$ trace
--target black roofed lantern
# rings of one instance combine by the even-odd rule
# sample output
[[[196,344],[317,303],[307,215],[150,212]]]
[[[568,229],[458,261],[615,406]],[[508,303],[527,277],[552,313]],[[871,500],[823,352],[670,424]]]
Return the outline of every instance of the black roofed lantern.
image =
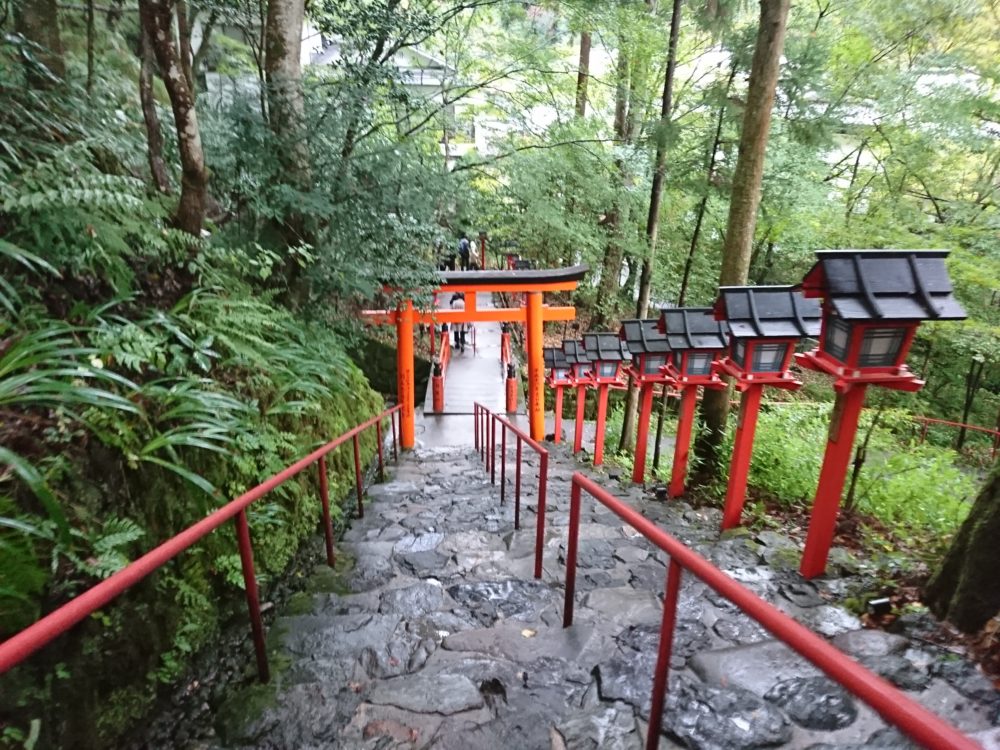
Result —
[[[578,453],[582,448],[583,425],[587,387],[593,383],[590,377],[590,361],[583,343],[577,340],[564,340],[562,349],[568,363],[573,383],[576,387],[576,414],[573,453]]]
[[[543,355],[545,366],[549,371],[548,379],[550,386],[567,386],[573,384],[572,375],[569,362],[562,348],[554,347],[547,347],[543,349]]]
[[[574,385],[570,365],[562,349],[557,347],[545,347],[543,351],[543,357],[546,368],[549,372],[548,379],[549,386],[555,390],[554,419],[554,432],[553,441],[558,444],[561,439],[562,426],[561,428],[563,405],[563,388]]]
[[[583,340],[586,351],[591,363],[591,376],[598,389],[597,415],[593,464],[601,465],[603,461],[603,454],[606,414],[609,388],[620,383],[626,366],[631,358],[628,350],[618,334],[613,332],[591,332],[584,334]]]
[[[629,373],[640,388],[639,407],[633,468],[633,482],[640,483],[644,480],[649,427],[652,406],[654,385],[661,382],[665,388],[663,396],[665,400],[667,384],[673,384],[673,379],[667,371],[667,365],[672,361],[672,354],[665,334],[659,330],[659,319],[638,320],[624,320],[618,334],[626,345],[632,357]]]
[[[623,375],[625,367],[631,359],[628,349],[616,333],[609,332],[595,333],[584,333],[583,342],[588,357],[591,363],[590,369],[592,378],[597,385],[607,385],[618,383]]]
[[[752,382],[795,389],[801,385],[789,371],[796,344],[803,338],[816,338],[821,332],[821,308],[818,301],[806,298],[792,286],[761,286],[757,287],[721,287],[719,297],[714,308],[716,317],[727,322],[730,330],[730,342],[726,357],[719,364],[719,370],[736,378],[739,390],[746,390]]]
[[[727,324],[715,319],[712,308],[666,308],[661,311],[659,330],[666,335],[668,345],[673,354],[672,362],[668,363],[670,373],[680,385],[684,384],[714,386],[721,384],[712,366],[727,347]]]
[[[802,384],[788,370],[797,344],[802,338],[815,337],[820,333],[821,308],[816,300],[806,298],[792,286],[761,286],[757,287],[722,287],[714,308],[716,318],[728,321],[730,341],[727,356],[716,364],[716,369],[735,378],[738,389],[742,392],[739,415],[728,479],[722,528],[727,529],[739,525],[744,502],[758,412],[764,385],[796,390]]]
[[[669,382],[671,378],[665,369],[671,358],[671,351],[665,334],[660,331],[658,318],[646,320],[624,320],[620,329],[619,336],[624,342],[632,358],[629,370],[633,378],[640,383]]]
[[[833,376],[837,396],[800,571],[806,579],[824,573],[838,513],[841,496],[867,385],[875,385],[899,390],[918,391],[923,385],[904,363],[917,328],[923,320],[961,320],[967,316],[953,295],[945,264],[946,250],[839,250],[817,252],[818,260],[799,285],[807,298],[822,298],[823,322],[818,349],[795,356],[801,366]]]
[[[714,371],[713,365],[727,345],[727,323],[715,320],[712,308],[664,308],[659,319],[659,330],[665,334],[669,348],[673,352],[672,361],[667,364],[669,374],[674,378],[675,386],[681,393],[681,405],[674,451],[674,457],[668,493],[671,498],[682,495],[685,488],[686,474],[698,386],[720,390],[725,384]]]
[[[802,365],[834,376],[836,390],[843,391],[853,383],[876,384],[896,389],[916,391],[924,385],[906,368],[905,359],[916,331],[923,320],[963,320],[967,315],[952,294],[952,287],[944,262],[947,252],[938,250],[924,251],[873,250],[869,251],[825,251],[816,253],[819,259],[800,284],[805,297],[823,298],[823,324],[819,348],[799,357]]]

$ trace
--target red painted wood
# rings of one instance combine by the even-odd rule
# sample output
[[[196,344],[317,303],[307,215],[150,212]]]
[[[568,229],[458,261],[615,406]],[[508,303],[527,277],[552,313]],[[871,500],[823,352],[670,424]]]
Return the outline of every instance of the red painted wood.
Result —
[[[723,530],[735,527],[739,525],[745,499],[748,474],[752,455],[755,429],[764,385],[751,385],[742,394],[740,406],[739,420],[736,432],[727,488],[722,525]]]
[[[609,389],[608,391],[608,385],[603,383],[598,386],[598,401],[597,416],[593,465],[598,466],[602,464],[603,460],[604,443],[606,422],[606,415]]]
[[[679,497],[685,492],[686,475],[698,387],[692,385],[682,386],[681,406],[674,452],[674,457],[668,493],[669,497]]]
[[[644,382],[641,386],[639,412],[637,424],[636,444],[634,455],[634,466],[632,479],[634,483],[642,483],[644,479],[650,420],[652,408],[654,383]]]
[[[853,445],[859,418],[864,402],[866,386],[856,384],[836,397],[829,437],[820,474],[811,516],[808,534],[799,572],[808,580],[822,574],[825,570],[829,551],[833,539],[846,473],[852,459]]]
[[[573,453],[576,454],[582,449],[584,414],[586,398],[586,386],[577,386],[576,395],[576,415],[574,439]]]

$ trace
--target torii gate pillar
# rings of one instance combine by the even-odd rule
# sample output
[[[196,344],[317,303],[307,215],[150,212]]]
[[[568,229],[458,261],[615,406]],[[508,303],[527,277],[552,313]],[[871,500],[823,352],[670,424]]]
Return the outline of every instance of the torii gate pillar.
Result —
[[[536,441],[544,441],[544,373],[543,350],[543,292],[528,292],[527,297],[527,309],[526,313],[528,373],[528,404],[530,435]]]
[[[400,442],[402,449],[413,449],[415,442],[415,388],[414,365],[414,308],[411,300],[407,300],[397,308],[396,322],[397,334],[397,393],[401,407],[400,422]]]

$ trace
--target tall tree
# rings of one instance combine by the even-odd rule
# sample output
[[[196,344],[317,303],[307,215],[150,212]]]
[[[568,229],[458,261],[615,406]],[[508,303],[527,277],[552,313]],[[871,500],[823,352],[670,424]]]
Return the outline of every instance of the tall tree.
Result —
[[[305,7],[304,0],[268,0],[265,44],[265,71],[267,82],[268,108],[271,128],[282,143],[281,159],[293,184],[300,188],[307,188],[309,179],[309,156],[304,123],[304,104],[301,77],[301,41]]]
[[[996,556],[996,541],[1000,533],[1000,471],[995,471],[980,493],[939,567],[926,586],[923,599],[936,616],[953,624],[960,630],[967,633],[976,632],[1000,611],[1000,581],[995,574]]]
[[[208,173],[206,169],[193,93],[184,72],[173,29],[174,8],[171,0],[139,0],[140,20],[144,31],[148,36],[171,102],[181,164],[181,194],[173,223],[180,229],[196,236],[200,234],[206,209]]]
[[[50,86],[57,79],[65,78],[65,65],[63,57],[63,49],[58,21],[57,0],[21,0],[13,4],[14,11],[15,31],[38,47],[30,54],[49,71],[49,76],[35,66],[29,66],[27,70],[29,85],[38,88]]]
[[[592,40],[590,31],[582,31],[580,37],[578,71],[576,87],[576,105],[575,112],[578,119],[586,116],[587,99],[589,74],[591,46]]]
[[[667,58],[659,121],[656,130],[656,148],[646,227],[647,253],[642,262],[636,307],[636,318],[645,318],[648,311],[659,224],[659,220],[666,169],[666,161],[671,112],[673,105],[673,92],[677,58],[677,49],[683,0],[673,0]],[[630,381],[626,402],[623,424],[618,450],[625,451],[633,442],[637,414],[638,390],[634,382]]]
[[[619,296],[621,270],[624,256],[624,248],[621,230],[623,222],[623,207],[619,190],[611,206],[600,221],[607,237],[602,261],[595,314],[591,324],[596,328],[604,327],[614,317]],[[613,125],[614,137],[619,148],[629,143],[628,122],[629,84],[629,53],[624,38],[620,43],[617,55],[614,121]],[[620,155],[615,161],[615,174],[623,187],[628,180],[627,168]]]
[[[140,102],[147,138],[147,159],[154,184],[159,192],[168,195],[171,191],[169,175],[163,155],[163,137],[153,89],[153,72],[156,65],[149,36],[145,28],[140,28],[139,53],[140,58],[139,87]]]
[[[747,282],[761,189],[767,145],[790,4],[790,0],[760,0],[760,14],[740,138],[738,157],[733,177],[728,220],[722,253],[722,265],[719,280],[719,286],[743,285]],[[701,412],[706,426],[695,445],[695,453],[701,461],[696,480],[703,481],[717,476],[720,468],[719,453],[727,421],[731,388],[708,391],[704,395]]]

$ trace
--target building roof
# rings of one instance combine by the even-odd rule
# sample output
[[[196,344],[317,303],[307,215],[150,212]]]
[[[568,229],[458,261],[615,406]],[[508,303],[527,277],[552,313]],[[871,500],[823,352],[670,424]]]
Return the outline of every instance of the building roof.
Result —
[[[588,332],[583,335],[584,346],[591,361],[609,362],[614,361],[627,361],[631,359],[630,353],[617,333],[611,332]]]
[[[800,286],[806,297],[824,297],[839,317],[848,320],[896,320],[907,321],[964,319],[967,314],[955,298],[944,260],[949,252],[944,250],[838,250],[817,252],[818,261],[806,275]]]
[[[805,298],[794,286],[732,286],[720,288],[720,295],[714,307],[715,315],[728,323],[733,338],[789,338],[816,337],[820,334],[822,311],[818,300]]]
[[[725,349],[727,345],[728,326],[725,322],[716,320],[712,308],[702,308],[687,307],[683,308],[666,308],[662,310],[658,324],[660,331],[665,333],[670,350],[690,350],[699,349],[716,350]]]
[[[562,348],[554,347],[545,347],[543,350],[543,357],[546,368],[551,369],[568,369],[570,365]]]
[[[582,341],[574,340],[564,340],[562,348],[568,364],[570,366],[578,364],[589,364],[590,360]]]
[[[624,320],[622,324],[619,335],[625,342],[629,351],[633,356],[651,353],[657,354],[670,352],[670,348],[665,334],[660,331],[658,318],[642,320],[638,319]]]

